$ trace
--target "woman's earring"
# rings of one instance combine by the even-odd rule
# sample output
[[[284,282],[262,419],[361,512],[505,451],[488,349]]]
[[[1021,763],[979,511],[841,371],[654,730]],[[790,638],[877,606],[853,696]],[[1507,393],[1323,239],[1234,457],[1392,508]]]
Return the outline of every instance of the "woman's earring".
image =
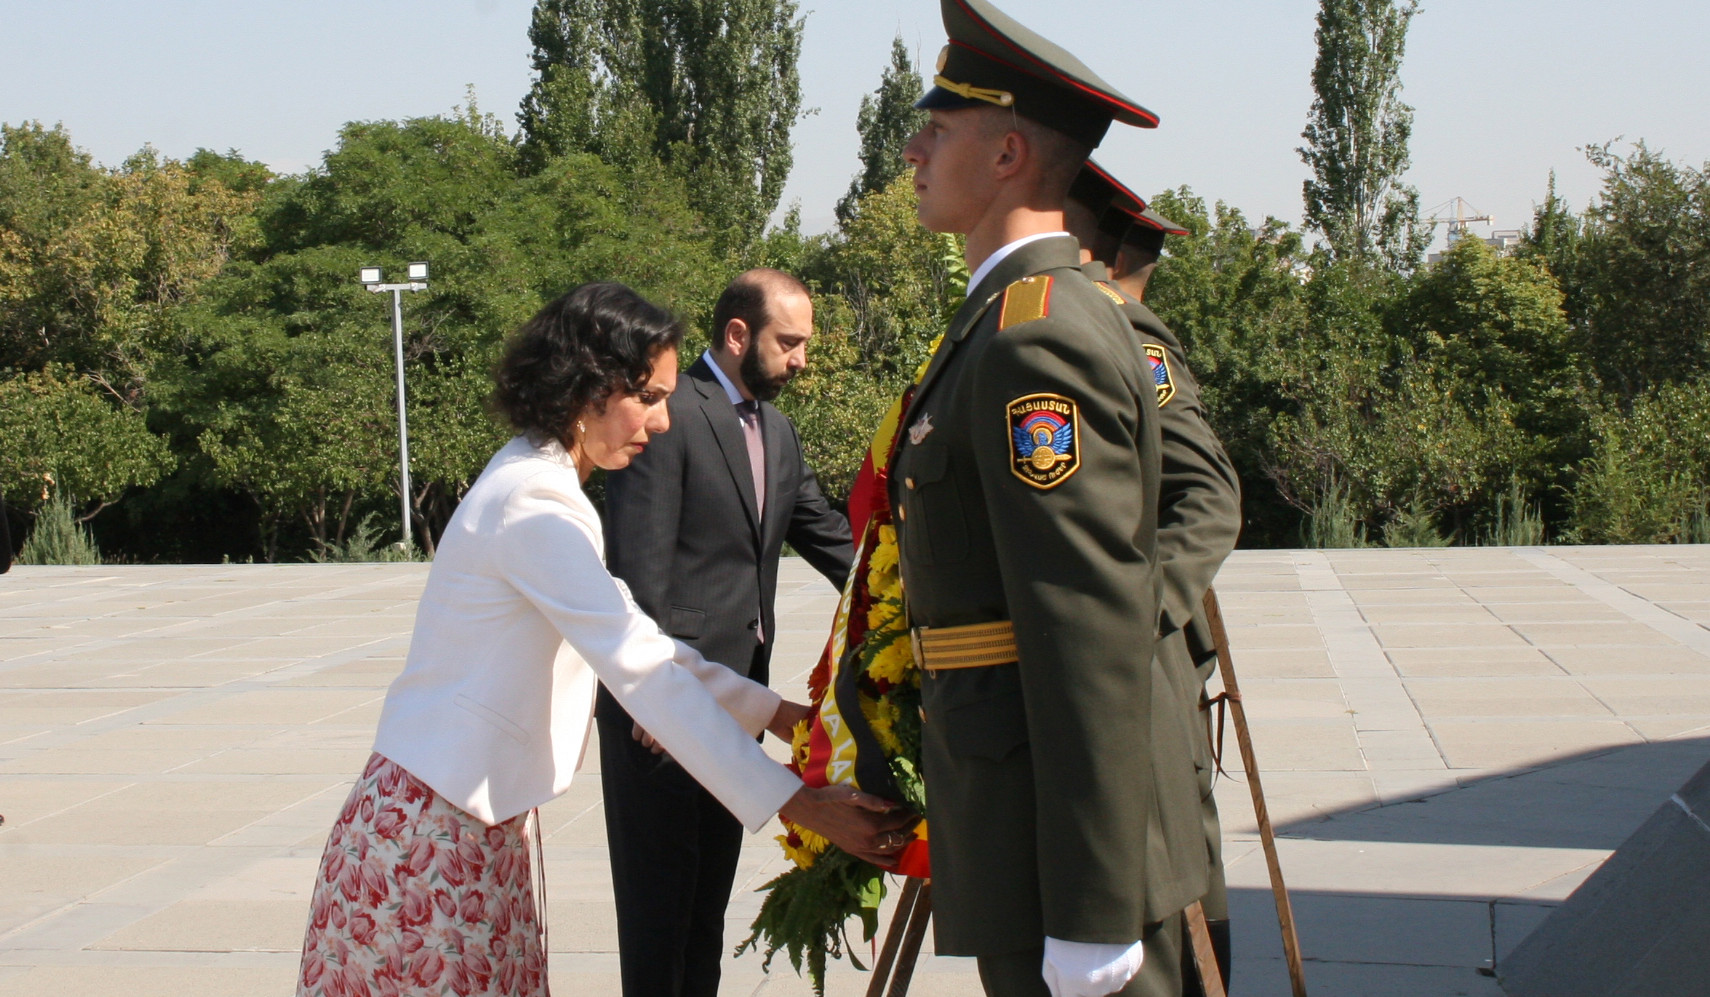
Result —
[[[585,435],[586,431],[585,424],[581,419],[576,422],[576,429],[580,435]]]

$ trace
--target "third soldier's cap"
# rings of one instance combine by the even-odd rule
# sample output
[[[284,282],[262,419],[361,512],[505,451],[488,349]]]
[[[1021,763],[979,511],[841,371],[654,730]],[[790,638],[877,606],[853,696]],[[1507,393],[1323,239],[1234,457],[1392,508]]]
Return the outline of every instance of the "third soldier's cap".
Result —
[[[950,41],[939,57],[934,87],[915,105],[922,109],[955,109],[989,104],[1009,109],[1096,148],[1113,120],[1140,127],[1157,127],[1158,117],[1119,92],[1068,52],[1013,20],[984,0],[941,0],[942,17]]]
[[[1069,191],[1069,197],[1087,208],[1098,220],[1101,231],[1114,238],[1121,238],[1133,224],[1140,220],[1148,208],[1145,200],[1123,184],[1093,160],[1088,160],[1076,177]]]
[[[1122,238],[1123,242],[1154,254],[1160,253],[1166,237],[1170,235],[1183,236],[1190,234],[1188,230],[1147,207],[1134,217],[1134,221]]]

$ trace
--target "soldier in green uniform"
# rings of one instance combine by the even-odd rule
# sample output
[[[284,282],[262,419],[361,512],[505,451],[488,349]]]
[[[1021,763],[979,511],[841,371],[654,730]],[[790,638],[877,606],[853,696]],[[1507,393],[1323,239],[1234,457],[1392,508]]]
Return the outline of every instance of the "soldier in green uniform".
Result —
[[[1173,878],[1201,899],[1226,987],[1231,965],[1227,891],[1221,859],[1221,830],[1213,791],[1215,768],[1207,722],[1205,685],[1216,666],[1215,649],[1201,611],[1204,595],[1238,538],[1241,525],[1239,478],[1208,420],[1180,341],[1139,298],[1159,256],[1165,233],[1186,231],[1153,212],[1134,193],[1090,160],[1072,186],[1066,214],[1068,229],[1082,243],[1083,272],[1122,309],[1151,364],[1158,395],[1162,448],[1162,481],[1159,502],[1158,557],[1163,576],[1163,599],[1157,659],[1163,678],[1154,680],[1154,751],[1164,753],[1166,733],[1186,740],[1175,747],[1192,753],[1203,808],[1198,820],[1167,822],[1157,860],[1183,863]],[[1183,964],[1189,997],[1201,992],[1190,959]],[[1113,279],[1106,265],[1122,274],[1122,282]]]
[[[1151,841],[1162,824],[1199,813],[1191,759],[1176,751],[1177,771],[1165,778],[1154,755],[1152,666],[1161,600],[1156,536],[1161,466],[1157,392],[1150,365],[1117,306],[1081,273],[1078,243],[1064,231],[1063,207],[1070,183],[1113,120],[1149,128],[1157,119],[1064,52],[980,0],[942,0],[949,40],[931,91],[919,102],[931,118],[906,148],[927,229],[966,234],[971,289],[903,414],[904,433],[889,473],[904,588],[923,676],[923,768],[930,805],[936,951],[976,957],[987,994],[1093,997],[1109,993],[1170,997],[1181,993],[1181,906],[1197,894],[1151,868]]]

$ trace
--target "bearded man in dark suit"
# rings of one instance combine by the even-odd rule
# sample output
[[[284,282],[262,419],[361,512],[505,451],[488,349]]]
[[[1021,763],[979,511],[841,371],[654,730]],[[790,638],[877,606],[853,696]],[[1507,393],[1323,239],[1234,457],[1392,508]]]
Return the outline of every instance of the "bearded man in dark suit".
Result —
[[[781,547],[786,541],[840,591],[853,554],[848,519],[830,506],[805,462],[796,428],[770,402],[804,366],[814,324],[811,298],[799,280],[778,270],[755,269],[738,276],[715,304],[710,348],[689,368],[669,402],[670,428],[606,483],[607,566],[628,584],[639,606],[668,633],[755,681],[766,682],[776,626],[773,607]],[[650,750],[650,742],[602,687],[597,709],[608,842],[616,901],[624,997],[712,997],[718,990],[725,910],[732,888],[742,837],[741,824],[681,768]]]

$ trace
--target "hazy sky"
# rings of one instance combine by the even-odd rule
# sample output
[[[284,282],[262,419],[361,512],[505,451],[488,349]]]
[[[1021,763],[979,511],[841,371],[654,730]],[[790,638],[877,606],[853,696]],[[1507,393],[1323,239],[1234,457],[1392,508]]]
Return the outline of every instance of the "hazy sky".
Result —
[[[449,111],[473,84],[480,106],[510,124],[529,81],[527,30],[532,0],[343,3],[330,0],[93,0],[53,3],[0,0],[0,121],[64,122],[76,142],[103,163],[115,164],[147,142],[174,158],[204,147],[238,150],[286,172],[314,166],[344,121],[412,117]],[[1710,5],[1672,0],[1426,0],[1409,36],[1403,97],[1416,108],[1411,173],[1427,210],[1459,195],[1506,228],[1525,226],[1553,168],[1570,203],[1582,207],[1598,182],[1579,147],[1625,137],[1697,166],[1710,159],[1710,63],[1701,52],[1710,31]],[[1075,53],[1117,87],[1161,116],[1162,127],[1148,132],[1116,126],[1096,156],[1143,195],[1184,184],[1242,209],[1254,222],[1268,213],[1298,224],[1305,170],[1295,152],[1309,107],[1315,4],[1312,0],[1102,0],[999,0],[1006,11]],[[934,0],[803,0],[806,27],[801,66],[805,106],[818,109],[795,128],[796,162],[784,201],[799,200],[809,231],[830,226],[833,206],[857,168],[854,120],[861,94],[875,88],[896,33],[930,66],[944,39]]]

